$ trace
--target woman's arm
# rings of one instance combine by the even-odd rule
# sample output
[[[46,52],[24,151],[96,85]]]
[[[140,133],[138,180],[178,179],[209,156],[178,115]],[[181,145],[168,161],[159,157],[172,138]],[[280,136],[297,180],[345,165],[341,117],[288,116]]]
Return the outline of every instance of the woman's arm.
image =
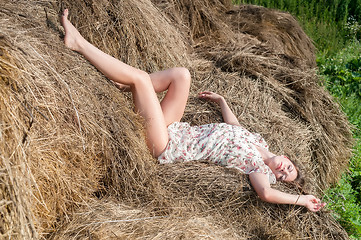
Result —
[[[216,103],[220,106],[223,119],[225,123],[233,125],[240,125],[238,121],[238,120],[229,107],[225,99],[221,95],[208,91],[203,91],[205,92],[200,92],[198,95],[199,98],[211,101]]]
[[[307,208],[313,212],[319,211],[320,209],[326,205],[326,203],[322,203],[319,199],[312,195],[296,195],[285,193],[275,189],[271,188],[267,175],[263,173],[251,173],[249,176],[252,185],[259,197],[263,200],[267,202],[279,204],[293,204],[303,206]]]

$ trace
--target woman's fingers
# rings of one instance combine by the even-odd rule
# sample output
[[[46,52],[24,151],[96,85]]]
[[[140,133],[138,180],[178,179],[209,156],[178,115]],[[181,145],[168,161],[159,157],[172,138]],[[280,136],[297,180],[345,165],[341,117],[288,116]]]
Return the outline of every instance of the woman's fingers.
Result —
[[[316,198],[312,199],[312,202],[315,203],[319,203],[320,201],[321,200],[315,197]]]
[[[313,207],[314,212],[317,212],[318,211],[326,205],[326,203],[322,203],[319,199],[314,199],[314,200],[318,201],[314,203],[314,209]]]
[[[204,95],[209,95],[213,93],[209,91],[204,91],[197,94],[201,96]]]
[[[310,211],[315,212],[316,212],[323,208],[326,204],[327,203],[322,203],[322,201],[318,198],[314,196],[310,195],[309,197],[310,197],[308,201],[309,201],[308,207],[307,207]]]
[[[198,92],[198,97],[201,98],[208,98],[212,97],[212,95],[213,93],[208,91],[204,91],[199,93]]]

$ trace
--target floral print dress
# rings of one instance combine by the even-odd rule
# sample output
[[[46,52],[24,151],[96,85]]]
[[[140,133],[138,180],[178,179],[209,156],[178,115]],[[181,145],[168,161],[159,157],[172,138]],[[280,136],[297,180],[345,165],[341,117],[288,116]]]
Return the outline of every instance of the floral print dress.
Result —
[[[198,126],[191,126],[187,123],[183,122],[175,122],[168,126],[169,141],[165,151],[157,158],[161,164],[169,163],[184,162],[195,160],[208,160],[216,164],[229,168],[235,168],[243,173],[248,174],[255,172],[263,173],[267,175],[271,184],[276,182],[275,176],[271,170],[264,162],[260,154],[255,145],[268,149],[266,141],[258,134],[251,133],[248,130],[241,126],[230,125],[225,123],[215,123]]]

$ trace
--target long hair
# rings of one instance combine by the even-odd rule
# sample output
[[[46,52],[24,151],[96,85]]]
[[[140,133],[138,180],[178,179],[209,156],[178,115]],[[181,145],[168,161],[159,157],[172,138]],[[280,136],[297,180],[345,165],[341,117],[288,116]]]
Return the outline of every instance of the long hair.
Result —
[[[290,160],[293,164],[294,165],[296,170],[297,170],[297,174],[296,179],[289,183],[297,187],[298,190],[303,194],[307,194],[304,189],[305,180],[302,173],[301,172],[298,164],[297,164],[292,160]]]

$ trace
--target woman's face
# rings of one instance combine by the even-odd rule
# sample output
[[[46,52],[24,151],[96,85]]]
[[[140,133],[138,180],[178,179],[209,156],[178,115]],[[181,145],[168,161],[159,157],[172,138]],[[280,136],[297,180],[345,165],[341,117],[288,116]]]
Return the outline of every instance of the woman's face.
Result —
[[[271,159],[271,160],[268,165],[276,177],[277,181],[283,181],[288,182],[292,181],[296,179],[298,174],[296,167],[294,165],[287,157],[283,156],[276,156]]]

